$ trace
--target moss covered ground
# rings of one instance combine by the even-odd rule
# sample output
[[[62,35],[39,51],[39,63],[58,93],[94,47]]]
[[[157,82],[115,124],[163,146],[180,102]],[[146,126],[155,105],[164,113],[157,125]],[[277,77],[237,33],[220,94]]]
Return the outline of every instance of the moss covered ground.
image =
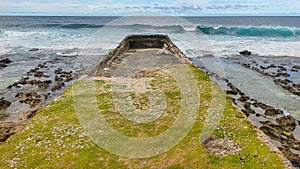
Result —
[[[268,147],[256,137],[254,129],[252,125],[237,108],[233,106],[231,100],[227,97],[221,121],[214,132],[215,137],[230,139],[240,146],[242,150],[237,155],[219,156],[209,152],[199,140],[200,135],[206,115],[210,107],[212,97],[211,82],[207,75],[193,66],[189,65],[198,83],[199,92],[201,96],[201,103],[198,116],[192,128],[183,140],[178,143],[175,147],[166,152],[156,156],[148,158],[128,158],[115,155],[103,149],[90,138],[88,134],[81,125],[76,114],[73,103],[72,87],[70,87],[59,97],[43,107],[37,115],[30,120],[24,130],[12,136],[4,143],[0,145],[0,168],[115,168],[167,168],[171,169],[188,168],[250,168],[283,168],[281,160],[276,153],[270,151]],[[131,137],[151,137],[167,130],[175,121],[180,108],[180,92],[178,87],[173,79],[159,71],[155,71],[146,74],[147,77],[151,77],[150,85],[162,89],[167,99],[167,107],[163,116],[155,121],[147,123],[135,123],[125,118],[119,113],[115,111],[112,99],[111,88],[112,82],[108,80],[95,80],[96,92],[98,107],[102,115],[113,128],[117,131]],[[150,106],[148,97],[149,93],[129,93],[133,99],[134,104],[137,109],[146,109]],[[76,82],[80,84],[80,80]]]

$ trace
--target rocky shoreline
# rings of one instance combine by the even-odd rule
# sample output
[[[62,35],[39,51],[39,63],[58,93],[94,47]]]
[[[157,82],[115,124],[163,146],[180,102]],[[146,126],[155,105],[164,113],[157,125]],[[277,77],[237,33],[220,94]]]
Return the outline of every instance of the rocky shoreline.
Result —
[[[233,102],[253,123],[257,127],[269,137],[273,144],[275,144],[282,153],[290,160],[294,167],[300,167],[300,144],[299,135],[300,119],[290,114],[286,113],[286,111],[264,103],[253,98],[247,95],[231,82],[228,78],[222,77],[216,73],[207,69],[201,65],[199,68],[206,72],[216,82],[224,85],[223,89],[232,100]],[[274,83],[287,91],[296,97],[299,97],[300,86],[296,74],[299,78],[299,65],[292,60],[289,62],[283,62],[286,58],[279,60],[251,55],[251,51],[242,51],[240,54],[230,58],[225,58],[225,60],[235,64],[241,65],[244,68],[253,70],[260,73],[262,75],[273,79]],[[273,59],[275,62],[270,63]]]
[[[0,142],[4,142],[11,135],[23,129],[27,121],[34,116],[41,107],[43,105],[62,92],[71,82],[77,78],[76,73],[64,70],[60,67],[52,69],[51,65],[54,61],[49,61],[39,65],[27,72],[26,76],[24,76],[18,81],[7,87],[8,97],[0,99],[0,121]],[[300,121],[297,121],[293,116],[284,114],[284,111],[261,102],[248,96],[231,83],[229,79],[222,77],[215,73],[205,70],[208,75],[214,78],[218,81],[223,81],[227,86],[226,93],[248,118],[252,120],[254,124],[264,132],[292,163],[295,167],[300,167],[300,142],[295,136],[295,130],[299,125]],[[265,65],[258,63],[253,57],[253,60],[249,59],[251,52],[247,51],[243,51],[238,59],[232,58],[233,62],[242,66],[256,71],[266,76],[274,78],[274,83],[294,94],[299,96],[299,85],[290,79],[290,72],[298,73],[300,69],[297,65],[293,65],[288,68],[287,65],[274,65],[276,64]],[[108,68],[104,66],[112,63],[115,52],[121,52],[122,48],[127,45],[130,39],[125,39],[116,50],[112,51],[108,56],[112,56],[101,62],[96,73],[105,75],[113,70],[113,66]],[[20,112],[12,118],[4,111],[12,107],[19,107],[25,107],[26,111]],[[176,46],[169,44],[168,48],[172,49],[171,52],[175,53],[181,57],[182,53],[178,53]],[[191,62],[180,57],[185,62]],[[276,73],[272,71],[275,67]],[[247,59],[240,59],[242,57]],[[284,77],[287,79],[282,79]]]
[[[246,68],[251,69],[263,75],[273,78],[275,84],[279,85],[280,86],[284,89],[293,94],[297,96],[300,96],[300,85],[299,81],[295,83],[291,77],[291,74],[299,74],[300,72],[300,66],[298,65],[294,65],[293,63],[289,65],[284,63],[276,64],[273,63],[269,64],[265,62],[263,63],[265,64],[257,63],[257,61],[256,61],[250,60],[252,61],[248,61],[236,62],[236,63],[241,65]]]
[[[66,87],[70,85],[72,81],[76,78],[76,74],[71,71],[64,71],[60,67],[51,72],[51,62],[46,62],[39,65],[29,71],[18,81],[8,86],[6,90],[6,97],[0,99],[0,142],[4,142],[11,135],[21,130],[25,125],[28,120],[32,118],[43,105],[61,93]],[[16,110],[21,110],[16,113],[8,111],[9,109]]]

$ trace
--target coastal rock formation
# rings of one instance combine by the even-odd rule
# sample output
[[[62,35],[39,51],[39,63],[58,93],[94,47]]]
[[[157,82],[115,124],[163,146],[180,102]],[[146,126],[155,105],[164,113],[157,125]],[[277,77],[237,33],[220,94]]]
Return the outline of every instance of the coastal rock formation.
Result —
[[[6,58],[1,59],[0,57],[0,68],[1,68],[7,67],[7,63],[8,64],[12,62],[10,59]]]
[[[260,130],[262,131],[273,140],[277,142],[277,146],[281,151],[292,163],[295,167],[300,167],[300,154],[296,152],[300,152],[300,142],[294,136],[293,132],[298,124],[298,122],[290,115],[284,115],[283,111],[281,110],[265,104],[254,99],[249,97],[232,84],[228,79],[224,78],[217,78],[227,83],[227,86],[232,90],[227,90],[226,92],[232,99],[234,104],[237,105],[246,116],[251,119],[257,119],[256,125],[260,126]],[[213,77],[219,76],[214,72],[210,72],[206,70],[209,75]],[[277,67],[274,65],[270,65],[270,67]]]
[[[45,95],[40,95],[35,92],[19,92],[21,93],[17,93],[15,97],[16,97],[20,99],[20,103],[24,103],[29,105],[32,108],[37,107],[41,102],[43,98],[48,97]]]
[[[8,64],[12,62],[10,59],[6,58],[2,59],[0,59],[0,63],[3,64]]]
[[[296,65],[290,66],[292,67],[287,67],[287,65],[282,64],[280,65],[270,64],[266,66],[258,65],[257,63],[254,65],[250,65],[254,63],[252,62],[248,63],[242,62],[235,62],[242,65],[243,67],[254,70],[255,71],[262,74],[263,75],[268,76],[274,79],[274,83],[277,85],[278,85],[289,92],[295,95],[300,96],[300,89],[298,85],[294,83],[290,77],[291,76],[290,73],[293,72],[298,72],[300,66]],[[289,69],[290,71],[290,72],[288,71]]]
[[[0,110],[3,109],[4,109],[10,106],[11,104],[12,103],[8,101],[3,98],[1,98],[0,101]]]
[[[244,51],[240,51],[239,54],[246,56],[250,56],[251,55],[251,51],[245,50]]]
[[[62,88],[64,86],[65,86],[64,82],[58,82],[56,83],[55,83],[51,90],[51,91],[55,91]]]
[[[27,51],[38,51],[40,49],[36,48],[32,48]]]

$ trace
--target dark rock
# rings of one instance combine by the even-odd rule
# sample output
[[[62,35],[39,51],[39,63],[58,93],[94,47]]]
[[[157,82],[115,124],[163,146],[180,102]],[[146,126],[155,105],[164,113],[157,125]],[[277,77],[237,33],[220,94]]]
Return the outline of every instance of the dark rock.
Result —
[[[300,92],[298,91],[294,91],[292,94],[299,96],[300,96]]]
[[[247,56],[251,55],[251,51],[245,50],[244,51],[240,51],[239,54]]]
[[[52,87],[51,91],[55,91],[63,87],[64,86],[65,86],[64,82],[58,82]]]
[[[63,81],[63,78],[58,76],[55,76],[55,81]]]
[[[296,125],[296,120],[290,115],[286,115],[288,116],[284,116],[276,119],[276,122],[287,131],[293,131],[295,128],[297,124]]]
[[[299,155],[295,154],[296,153],[291,152],[290,148],[286,147],[280,147],[279,150],[291,161],[292,165],[298,168],[300,167],[300,159]]]
[[[238,93],[238,92],[230,90],[228,90],[225,92],[229,95],[237,95]]]
[[[259,128],[264,132],[264,133],[272,139],[276,140],[280,140],[283,139],[279,136],[283,133],[284,129],[280,126],[275,124],[268,124],[270,125],[265,125]]]
[[[274,116],[279,114],[283,114],[283,112],[281,110],[273,108],[274,107],[269,107],[265,109],[265,115],[270,116]]]
[[[210,54],[206,54],[201,57],[214,57],[214,55]]]
[[[251,105],[251,103],[247,102],[244,104],[244,108],[246,109],[250,109]]]
[[[59,68],[53,72],[56,74],[61,74],[62,73],[62,69],[60,68]]]
[[[300,89],[300,84],[293,84],[293,88],[294,87],[298,89]]]
[[[73,74],[70,74],[66,76],[66,78],[65,82],[68,82],[74,79],[72,75]]]
[[[41,99],[41,95],[39,95],[35,92],[19,92],[21,93],[17,93],[15,97],[19,98],[20,99],[19,102],[22,103],[28,104],[31,107],[29,108],[34,108],[38,106],[41,102],[42,101]]]
[[[288,73],[284,72],[279,72],[275,74],[274,77],[278,77],[282,76],[285,77],[289,77],[290,75]]]
[[[298,70],[300,70],[300,66],[299,65],[295,65],[291,68]]]
[[[272,64],[268,66],[267,69],[272,68],[276,68],[277,66],[273,64]]]
[[[4,68],[8,66],[7,65],[2,63],[0,63],[0,68]]]
[[[4,109],[10,106],[11,104],[12,103],[8,101],[3,98],[1,98],[0,101],[0,109]]]
[[[34,77],[39,77],[40,78],[44,76],[44,73],[39,71],[37,71],[34,75]]]
[[[243,109],[242,111],[247,117],[251,114],[255,114],[256,112],[254,110],[250,109]]]
[[[262,66],[259,67],[262,69],[266,69],[266,67]]]
[[[283,79],[285,80],[280,79],[276,79],[274,80],[275,84],[280,84],[289,85],[287,84],[292,83],[292,81],[288,79]]]
[[[24,77],[20,79],[18,83],[22,85],[23,85],[27,84],[27,80],[29,80],[29,77],[25,77],[24,79]]]
[[[10,59],[6,58],[2,59],[0,59],[0,63],[5,64],[3,65],[8,64],[12,62]]]
[[[40,64],[36,67],[42,68],[46,68],[48,67],[44,65],[46,64]]]
[[[250,99],[248,96],[242,95],[238,100],[242,102],[245,102]]]
[[[36,48],[33,48],[29,49],[29,51],[38,51],[40,49]]]
[[[48,88],[50,83],[52,83],[52,81],[51,80],[47,80],[45,81],[39,81],[38,84],[38,88],[41,89],[47,89]]]
[[[288,91],[292,93],[294,90],[295,89],[291,86],[288,85],[284,86],[281,87]]]

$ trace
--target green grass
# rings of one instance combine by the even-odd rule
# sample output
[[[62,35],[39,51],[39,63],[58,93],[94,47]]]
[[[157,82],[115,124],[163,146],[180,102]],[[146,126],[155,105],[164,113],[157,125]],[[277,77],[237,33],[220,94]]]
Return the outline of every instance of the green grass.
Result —
[[[199,141],[200,132],[212,99],[211,90],[211,83],[208,76],[193,66],[189,65],[198,82],[201,98],[201,104],[199,114],[193,127],[184,139],[178,144],[170,150],[160,155],[149,158],[132,159],[118,156],[110,153],[99,146],[92,141],[80,124],[74,109],[72,93],[72,89],[68,88],[61,97],[53,101],[40,110],[38,114],[31,120],[23,131],[10,137],[6,142],[0,145],[0,167],[3,168],[166,168],[170,169],[189,168],[257,168],[283,168],[281,161],[275,153],[270,151],[266,145],[257,139],[253,128],[251,124],[232,104],[230,99],[227,99],[226,104],[221,121],[214,134],[219,137],[232,139],[243,148],[239,155],[231,155],[223,157],[209,153]],[[96,81],[96,95],[98,106],[103,116],[112,127],[119,132],[132,137],[152,137],[166,130],[171,127],[175,120],[180,108],[180,92],[174,80],[169,76],[160,72],[153,72],[146,75],[152,78],[150,84],[153,88],[157,87],[165,93],[167,100],[167,108],[165,114],[155,121],[147,123],[135,123],[125,118],[119,113],[115,111],[110,90],[111,82],[102,80]],[[142,109],[149,106],[148,93],[130,93],[136,107]]]

